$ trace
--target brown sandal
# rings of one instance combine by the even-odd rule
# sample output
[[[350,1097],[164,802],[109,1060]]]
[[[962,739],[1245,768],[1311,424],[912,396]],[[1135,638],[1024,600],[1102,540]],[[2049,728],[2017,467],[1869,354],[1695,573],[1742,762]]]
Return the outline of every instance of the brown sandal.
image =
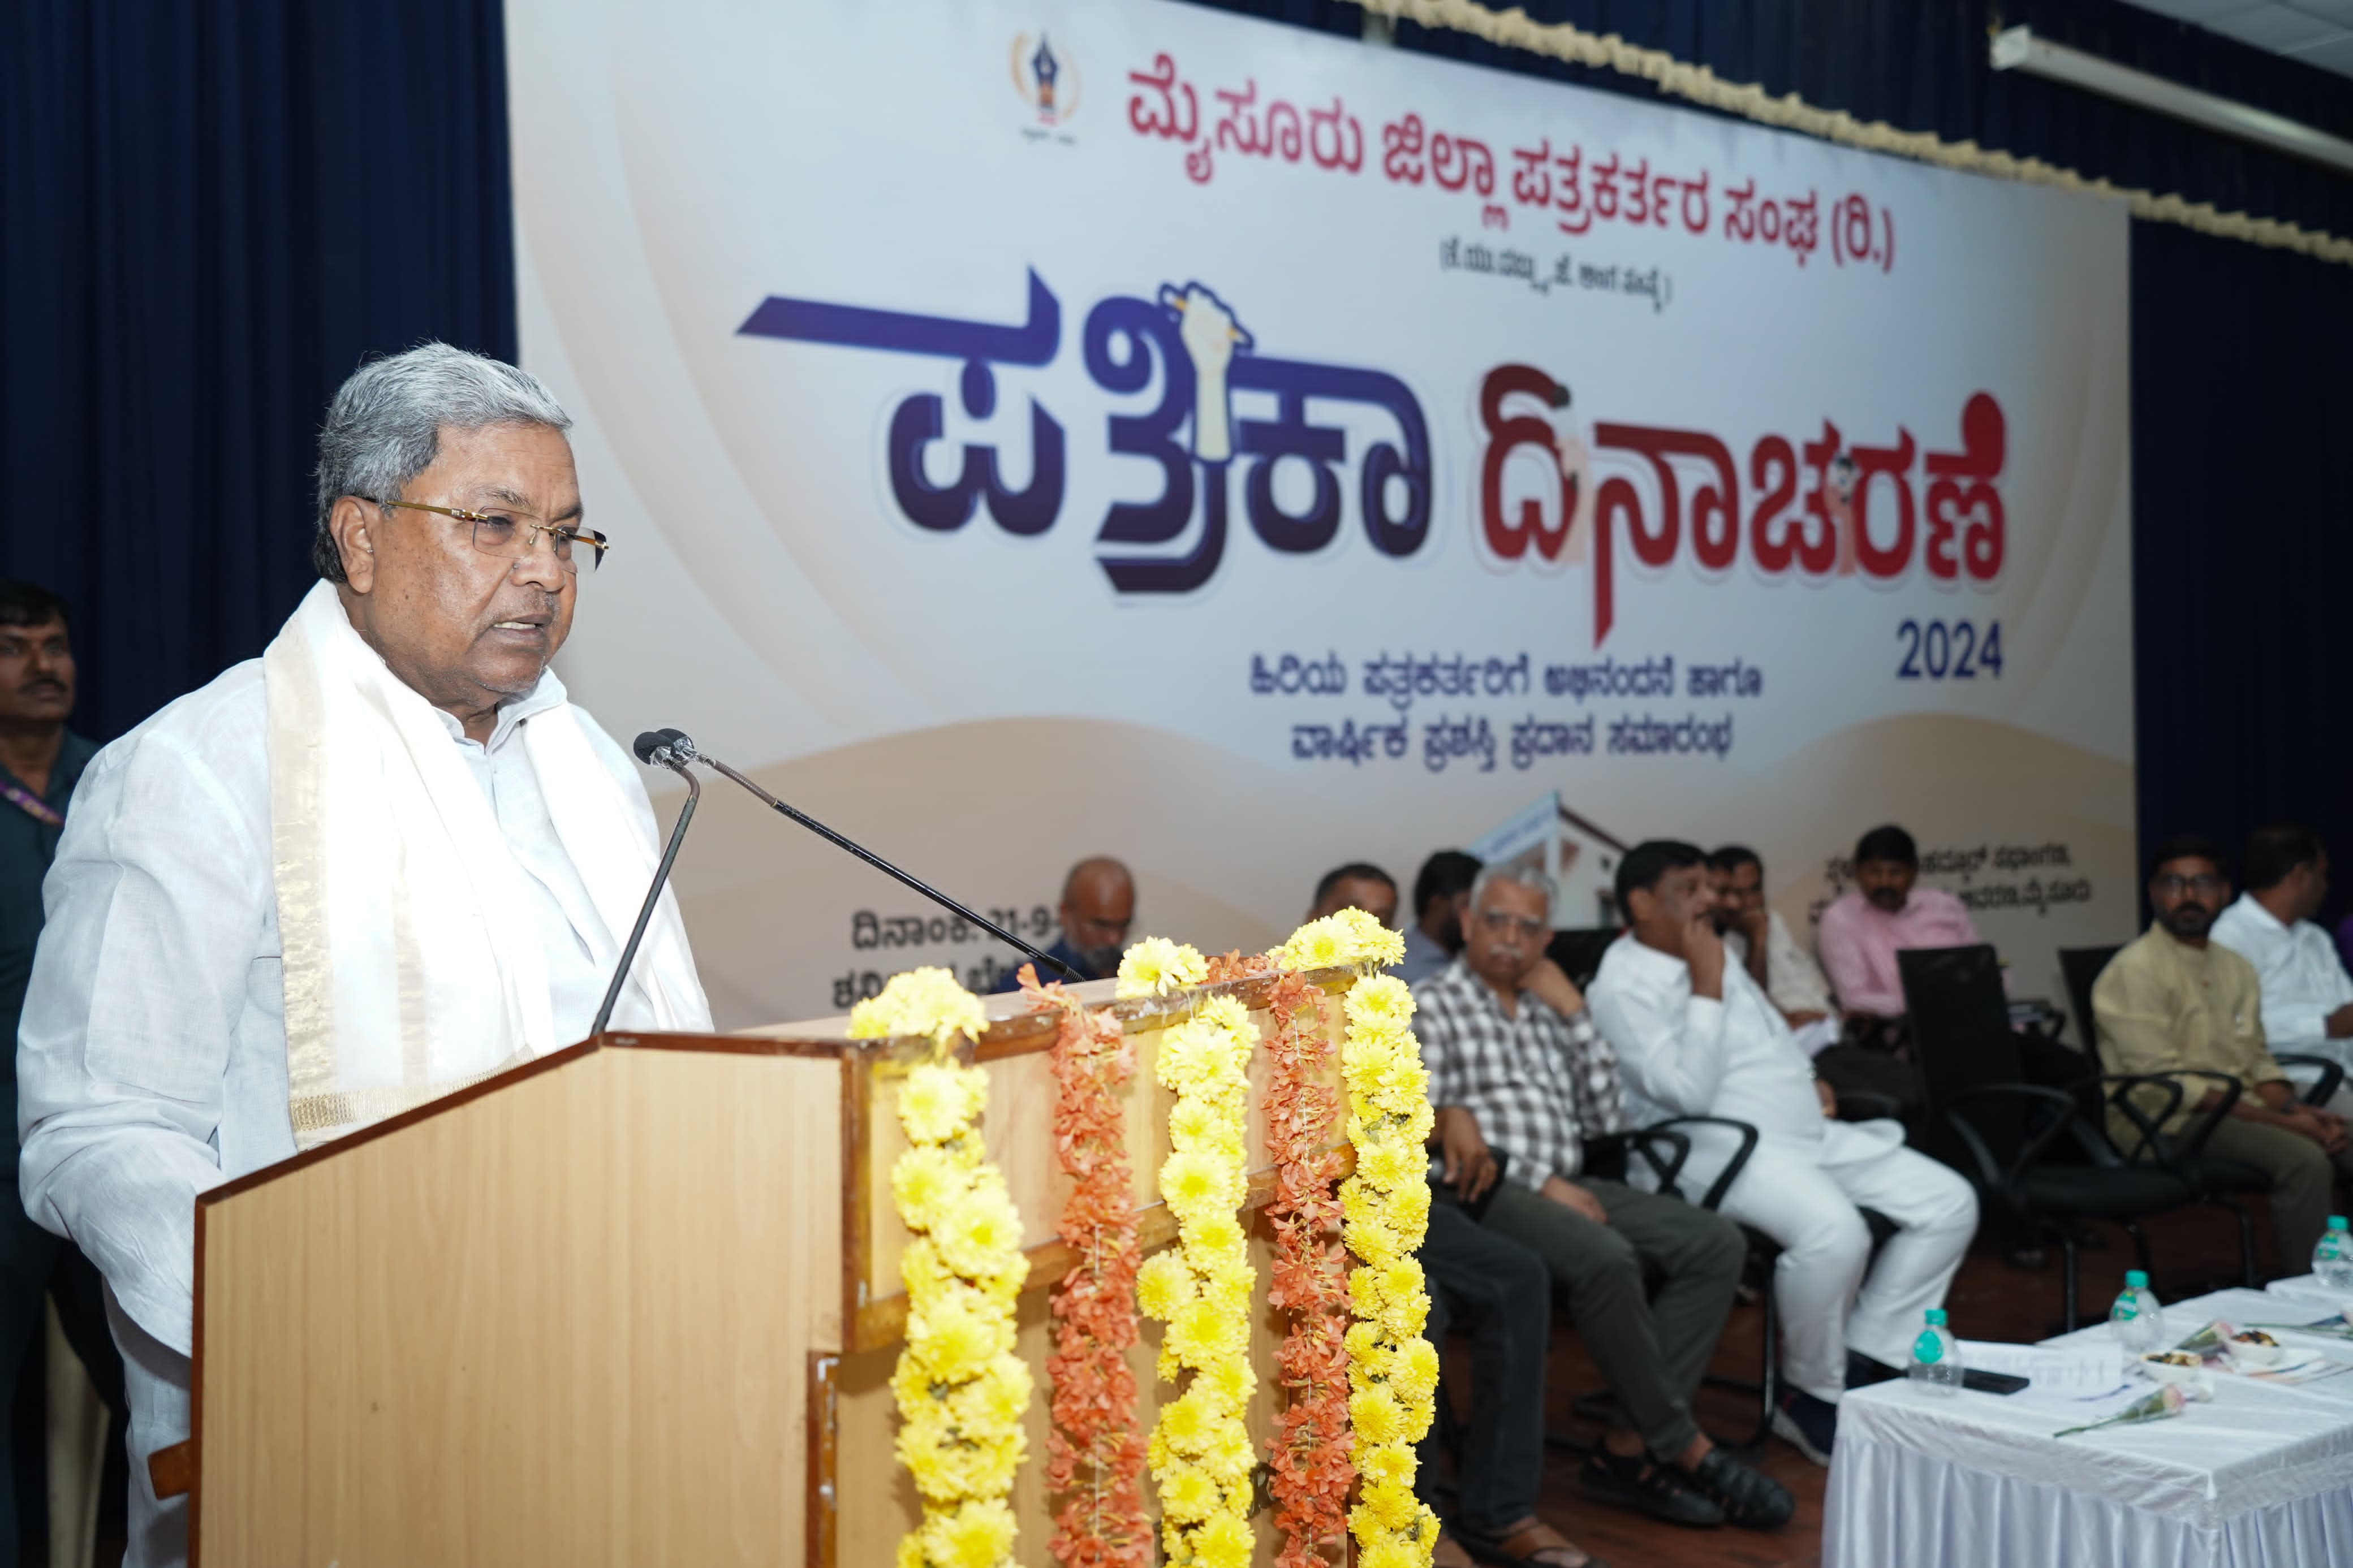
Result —
[[[1607,1563],[1577,1546],[1551,1526],[1539,1521],[1507,1537],[1481,1542],[1489,1548],[1494,1559],[1526,1568],[1608,1568]],[[1574,1554],[1574,1559],[1557,1555],[1545,1555],[1561,1553]]]

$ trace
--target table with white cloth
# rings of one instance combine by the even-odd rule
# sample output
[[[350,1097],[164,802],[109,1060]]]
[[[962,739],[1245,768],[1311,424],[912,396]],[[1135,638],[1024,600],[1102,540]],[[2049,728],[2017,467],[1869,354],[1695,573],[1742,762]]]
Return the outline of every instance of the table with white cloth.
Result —
[[[2171,1418],[2056,1437],[2052,1434],[2084,1418],[2049,1401],[1968,1391],[1939,1396],[1899,1380],[1849,1393],[1842,1404],[1824,1510],[1823,1568],[2304,1568],[2353,1563],[2353,1370],[2299,1384],[2272,1384],[2215,1372],[2212,1395]],[[2263,1291],[2230,1289],[2166,1306],[2168,1345],[2218,1318],[2232,1323],[2309,1323],[2327,1317],[2332,1306],[2308,1276]],[[2280,1332],[2294,1356],[2315,1350],[2353,1363],[2353,1342]],[[2113,1342],[2105,1322],[2042,1342],[2058,1349]]]

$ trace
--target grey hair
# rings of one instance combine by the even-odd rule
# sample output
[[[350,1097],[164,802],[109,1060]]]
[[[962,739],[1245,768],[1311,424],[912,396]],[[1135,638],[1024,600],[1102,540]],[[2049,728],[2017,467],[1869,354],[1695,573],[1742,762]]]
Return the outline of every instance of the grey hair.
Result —
[[[470,431],[502,424],[530,424],[567,432],[573,421],[540,380],[516,366],[438,342],[428,342],[406,352],[364,363],[343,383],[332,402],[318,439],[317,511],[311,562],[321,576],[332,583],[345,582],[345,571],[329,526],[333,506],[344,495],[381,502],[397,499],[408,483],[435,462],[441,428]]]
[[[1475,908],[1484,890],[1495,881],[1507,881],[1533,890],[1542,895],[1548,911],[1556,897],[1556,886],[1554,879],[1537,865],[1502,862],[1484,866],[1476,876],[1470,889],[1469,903]]]

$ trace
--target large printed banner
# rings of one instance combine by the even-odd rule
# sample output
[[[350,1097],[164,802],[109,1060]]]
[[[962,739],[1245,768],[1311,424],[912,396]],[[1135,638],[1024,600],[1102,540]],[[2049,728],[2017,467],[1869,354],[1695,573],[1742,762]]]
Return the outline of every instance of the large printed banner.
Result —
[[[1902,821],[2016,967],[2015,992],[2059,995],[2053,947],[2127,936],[2133,921],[2125,211],[2121,205],[1947,174],[1713,118],[1154,0],[899,0],[849,5],[511,0],[508,8],[524,358],[574,410],[588,512],[617,546],[584,596],[564,677],[617,734],[673,724],[796,804],[914,867],[1042,945],[1064,867],[1085,853],[1118,854],[1139,873],[1138,928],[1215,948],[1262,945],[1290,929],[1323,869],[1370,858],[1407,881],[1428,851],[1478,840],[1537,802],[1595,847],[1563,918],[1598,919],[1611,847],[1657,835],[1753,844],[1793,922],[1840,889],[1860,830]],[[917,962],[993,980],[1008,951],[739,796],[706,805],[681,870],[688,922],[723,1022],[831,1013]]]

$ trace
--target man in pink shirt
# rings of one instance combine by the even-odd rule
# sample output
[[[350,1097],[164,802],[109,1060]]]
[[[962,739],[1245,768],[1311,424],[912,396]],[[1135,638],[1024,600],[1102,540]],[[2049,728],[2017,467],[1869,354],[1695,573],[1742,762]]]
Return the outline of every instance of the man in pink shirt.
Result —
[[[1980,942],[1966,908],[1948,891],[1915,887],[1919,861],[1914,838],[1900,826],[1885,826],[1865,834],[1856,847],[1854,888],[1832,903],[1820,917],[1817,951],[1852,1028],[1900,1019],[1907,1013],[1895,954],[1902,949],[1972,945]]]

